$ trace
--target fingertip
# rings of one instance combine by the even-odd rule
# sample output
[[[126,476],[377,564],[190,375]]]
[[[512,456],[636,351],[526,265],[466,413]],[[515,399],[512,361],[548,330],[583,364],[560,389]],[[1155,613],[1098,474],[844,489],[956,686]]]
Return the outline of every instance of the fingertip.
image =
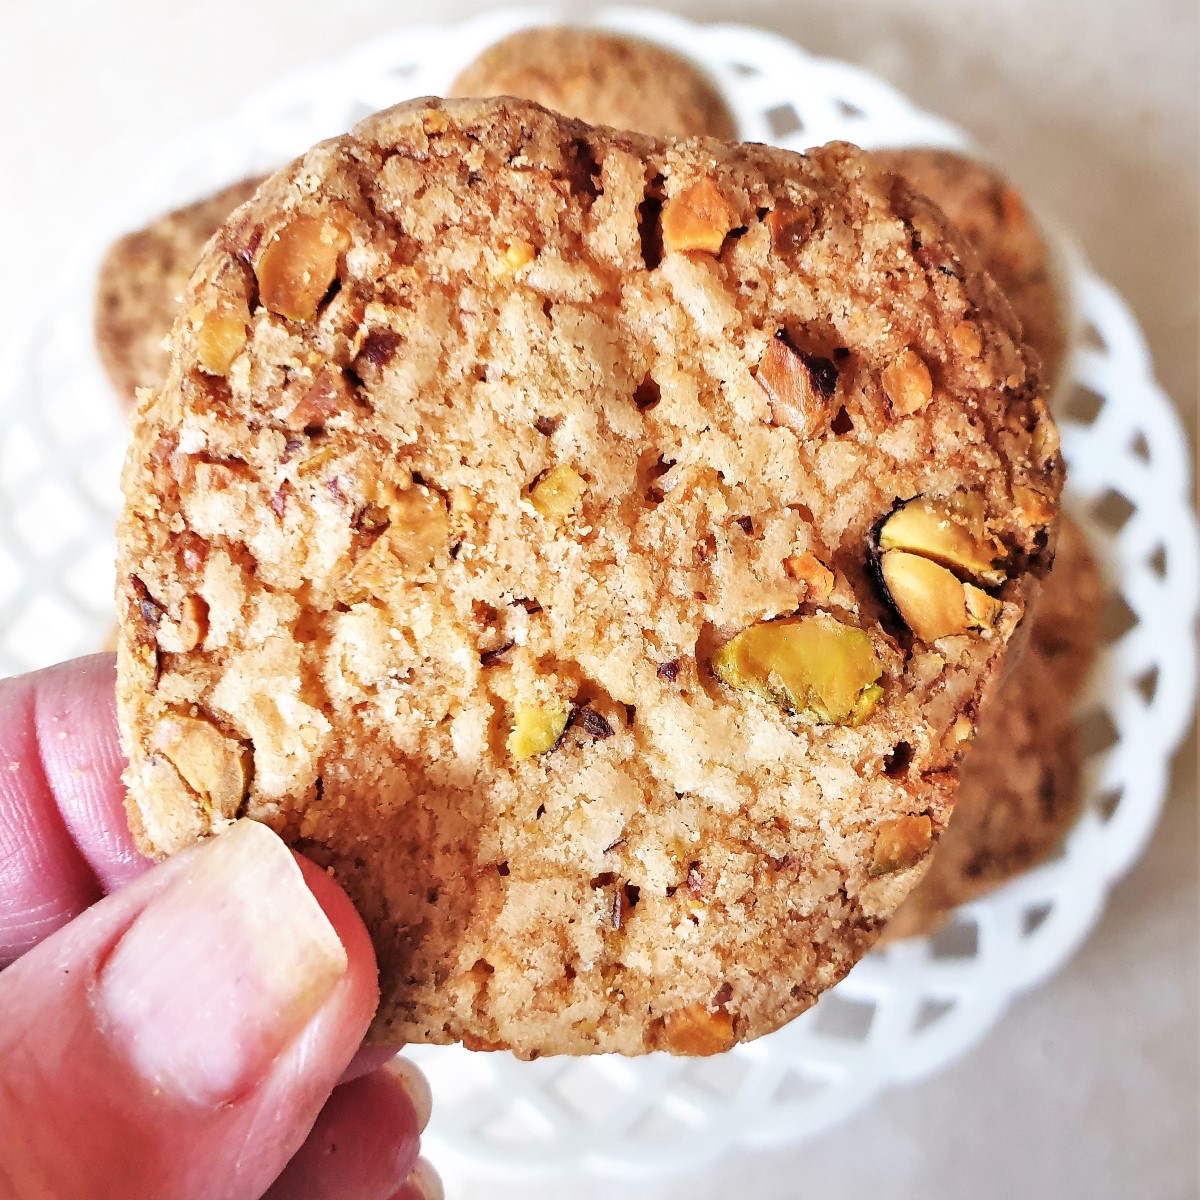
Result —
[[[307,885],[332,925],[345,949],[349,963],[348,980],[353,989],[357,1002],[367,1010],[369,1019],[377,1007],[379,998],[377,964],[373,945],[365,925],[349,897],[333,875],[302,855],[293,851]]]

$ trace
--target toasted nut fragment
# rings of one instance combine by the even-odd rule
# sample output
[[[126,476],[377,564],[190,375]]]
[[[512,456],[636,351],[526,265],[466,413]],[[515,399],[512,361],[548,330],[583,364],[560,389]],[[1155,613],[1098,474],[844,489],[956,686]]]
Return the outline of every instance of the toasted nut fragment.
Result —
[[[726,236],[736,223],[736,214],[716,184],[708,177],[694,184],[667,202],[662,211],[661,224],[664,248],[670,252],[700,251],[715,254],[719,252]]]
[[[973,585],[963,583],[949,569],[919,555],[899,550],[888,550],[880,558],[880,572],[893,604],[913,633],[923,641],[931,642],[943,637],[992,626],[1000,613],[1000,603]]]
[[[964,589],[966,608],[972,627],[983,629],[995,627],[1003,607],[1002,602],[976,586],[966,583]]]
[[[856,725],[868,717],[883,693],[877,682],[883,670],[869,636],[864,631],[848,626],[823,613],[757,624],[737,635],[717,652],[712,661],[713,670],[726,684],[761,696],[794,712],[812,714],[819,722]]]
[[[225,376],[239,353],[246,343],[250,313],[245,300],[238,297],[223,296],[208,310],[198,304],[188,314],[195,333],[197,357],[201,367],[205,372],[217,376]]]
[[[263,249],[255,267],[262,303],[271,311],[292,320],[307,321],[312,319],[336,275],[340,257],[350,238],[330,217],[322,215],[299,215],[279,230]]]
[[[516,704],[514,711],[514,723],[506,744],[509,751],[518,759],[524,759],[549,752],[554,748],[566,727],[570,712],[565,707]]]
[[[968,321],[962,321],[956,325],[952,332],[952,338],[956,348],[964,357],[973,358],[978,357],[982,349],[982,343],[978,327]]]
[[[387,525],[355,565],[343,590],[343,599],[353,602],[368,595],[379,595],[407,577],[429,567],[438,553],[448,545],[451,533],[449,516],[441,495],[423,486],[415,485],[388,498],[385,506]]]
[[[182,601],[180,618],[178,624],[182,652],[187,653],[202,645],[208,630],[208,606],[204,599],[197,595],[189,595]]]
[[[231,819],[235,816],[247,792],[251,756],[247,747],[223,734],[207,720],[185,715],[172,715],[159,720],[152,736],[152,749],[170,762],[182,779],[214,816]]]
[[[1027,522],[1034,525],[1047,525],[1052,521],[1057,510],[1051,499],[1036,489],[1028,486],[1016,486],[1013,490],[1015,500]]]
[[[928,815],[907,816],[881,822],[877,829],[873,859],[868,873],[873,876],[881,876],[916,865],[930,849],[932,842],[932,821]]]
[[[931,375],[926,364],[915,351],[908,349],[901,353],[882,373],[882,384],[894,413],[900,416],[907,416],[922,410],[932,399],[933,392]]]
[[[1045,463],[1058,454],[1061,448],[1060,434],[1056,424],[1047,412],[1036,426],[1034,432],[1034,450],[1039,461]]]
[[[497,1052],[507,1050],[509,1046],[503,1042],[484,1039],[469,1033],[464,1033],[462,1037],[462,1044],[464,1048],[473,1052]]]
[[[790,577],[807,584],[807,599],[817,603],[827,600],[834,586],[834,573],[809,551],[803,554],[789,556],[784,562],[785,570]]]
[[[549,471],[531,490],[530,500],[534,508],[543,518],[556,522],[562,522],[580,507],[586,485],[582,477],[571,466],[559,465]]]
[[[314,381],[289,414],[286,421],[289,428],[297,431],[323,427],[328,418],[339,412],[344,412],[354,405],[353,392],[343,372],[329,363],[321,368]]]
[[[811,208],[798,206],[786,201],[777,203],[767,214],[764,221],[770,233],[773,251],[787,254],[799,250],[811,234],[816,222],[816,216]]]
[[[529,242],[515,237],[508,243],[502,255],[496,264],[497,274],[511,274],[535,260],[537,254],[535,247]]]
[[[897,507],[879,528],[878,545],[881,550],[906,550],[965,573],[990,585],[999,585],[1006,575],[996,565],[1005,555],[1003,543],[985,531],[981,504],[976,505],[964,497],[959,504],[918,497]]]
[[[736,1042],[733,1015],[725,1008],[711,1010],[700,1001],[666,1015],[663,1025],[663,1048],[674,1054],[693,1056],[708,1056],[729,1050]]]
[[[818,432],[826,422],[828,414],[827,401],[835,392],[838,374],[832,360],[800,352],[791,343],[781,328],[770,341],[758,365],[756,378],[768,396],[773,423],[792,429],[800,438],[809,438]]]

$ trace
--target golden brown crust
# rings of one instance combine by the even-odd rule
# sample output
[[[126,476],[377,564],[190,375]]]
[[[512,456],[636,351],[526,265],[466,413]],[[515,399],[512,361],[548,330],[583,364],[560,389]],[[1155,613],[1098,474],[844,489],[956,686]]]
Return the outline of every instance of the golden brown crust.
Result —
[[[935,931],[956,906],[986,893],[1052,855],[1078,814],[1080,774],[1078,739],[1072,715],[1076,696],[1089,670],[1098,645],[1103,592],[1100,572],[1081,529],[1070,520],[1062,521],[1055,563],[1043,588],[1029,644],[981,718],[974,743],[965,760],[953,816],[928,871],[884,931],[886,941]]]
[[[133,819],[149,852],[168,854],[243,812],[268,822],[343,881],[372,930],[383,975],[376,1038],[511,1046],[521,1054],[714,1050],[780,1026],[846,972],[922,872],[929,847],[946,821],[964,740],[1051,551],[1061,472],[1056,436],[1005,301],[934,208],[852,146],[832,145],[807,155],[705,140],[672,144],[564,119],[525,102],[415,101],[378,115],[272,177],[208,247],[172,336],[172,371],[136,419],[119,539],[120,703]],[[916,495],[963,501],[1003,544],[993,625],[924,643],[905,630],[880,594],[871,562],[875,526],[897,501]],[[716,677],[714,655],[742,631],[788,614],[825,645],[790,713],[770,678],[740,686],[744,662]],[[756,375],[777,335],[808,373],[800,433],[794,427],[797,371],[767,387]],[[957,266],[949,275],[922,265],[915,244]],[[970,354],[955,334],[966,322],[979,336]]]
[[[448,94],[459,97],[518,96],[583,121],[660,136],[710,136],[728,140],[736,136],[732,116],[713,83],[696,67],[673,51],[637,38],[585,28],[549,27],[522,30],[489,47],[457,76]]]
[[[165,377],[170,358],[164,342],[178,311],[179,298],[207,240],[236,207],[251,196],[263,177],[256,177],[235,183],[211,196],[174,211],[119,239],[110,247],[102,263],[97,282],[95,337],[101,362],[123,403],[134,405],[136,388],[157,386]]]
[[[1005,293],[1022,324],[1028,341],[1041,359],[1044,379],[1053,384],[1060,372],[1065,341],[1064,312],[1051,275],[1046,243],[1018,191],[996,169],[959,153],[944,149],[908,148],[876,152],[887,168],[905,176],[915,188],[930,197],[973,243],[984,265]]]

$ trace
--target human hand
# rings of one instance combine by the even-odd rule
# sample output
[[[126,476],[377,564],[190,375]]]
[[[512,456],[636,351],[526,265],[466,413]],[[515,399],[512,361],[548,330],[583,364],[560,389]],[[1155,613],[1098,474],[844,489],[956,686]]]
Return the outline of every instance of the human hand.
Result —
[[[270,829],[249,821],[154,868],[136,852],[126,826],[115,715],[113,659],[105,654],[0,683],[0,967],[0,1199],[248,1200],[265,1195],[271,1200],[415,1200],[442,1195],[435,1175],[417,1158],[419,1135],[429,1115],[429,1090],[414,1067],[381,1051],[357,1052],[378,1001],[376,963],[367,932],[344,892],[326,873],[291,852]]]

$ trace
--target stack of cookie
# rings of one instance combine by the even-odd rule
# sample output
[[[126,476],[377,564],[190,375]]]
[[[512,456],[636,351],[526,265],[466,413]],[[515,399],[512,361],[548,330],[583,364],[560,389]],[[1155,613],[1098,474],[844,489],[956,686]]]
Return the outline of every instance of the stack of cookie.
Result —
[[[984,166],[937,151],[867,153],[839,144],[801,155],[733,142],[733,121],[713,86],[687,63],[656,46],[595,32],[555,29],[522,32],[486,52],[453,85],[460,100],[411,102],[375,116],[264,181],[249,181],[117,243],[102,270],[97,333],[115,383],[137,405],[119,537],[119,691],[132,825],[147,853],[166,855],[244,815],[265,821],[340,878],[364,915],[380,956],[383,997],[373,1032],[380,1041],[455,1042],[522,1053],[712,1053],[780,1026],[838,980],[877,938],[931,930],[957,904],[1051,854],[1079,804],[1071,708],[1095,642],[1097,572],[1077,529],[1058,527],[1061,456],[1044,398],[1063,344],[1044,248],[1016,193]]]

